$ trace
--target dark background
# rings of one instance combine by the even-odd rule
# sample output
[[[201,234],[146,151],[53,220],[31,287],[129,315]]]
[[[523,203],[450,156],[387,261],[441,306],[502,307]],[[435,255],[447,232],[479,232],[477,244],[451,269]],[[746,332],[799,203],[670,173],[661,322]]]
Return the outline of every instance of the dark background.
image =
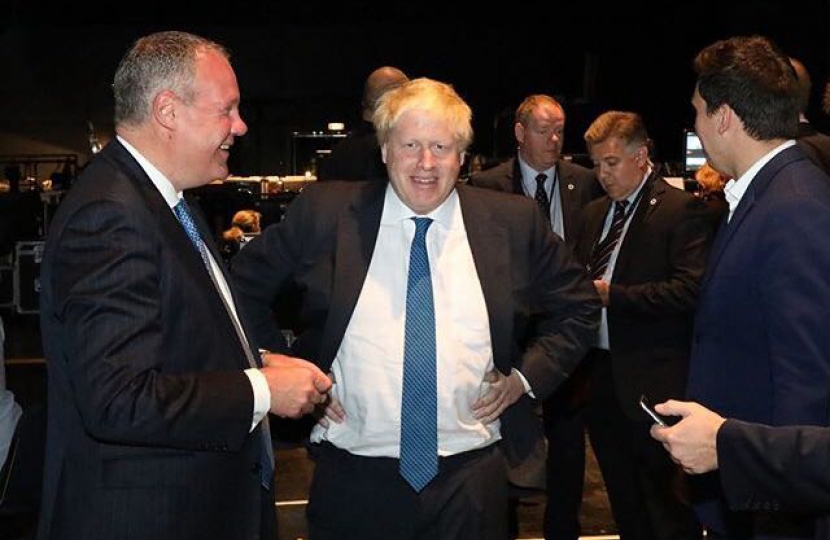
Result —
[[[658,160],[675,161],[681,158],[683,129],[691,127],[693,116],[689,101],[693,88],[692,60],[697,50],[719,38],[759,33],[773,38],[787,53],[802,60],[814,78],[810,117],[817,126],[828,131],[830,119],[819,110],[830,59],[830,2],[826,0],[791,1],[747,1],[648,3],[634,0],[608,8],[583,0],[549,2],[538,8],[502,0],[500,10],[485,10],[482,6],[410,2],[354,2],[334,4],[307,1],[277,2],[242,0],[214,4],[209,2],[64,2],[57,6],[29,0],[2,0],[0,16],[0,154],[75,152],[83,164],[89,156],[88,120],[105,143],[113,134],[110,83],[119,58],[136,38],[151,31],[166,29],[192,30],[229,46],[243,95],[242,113],[251,130],[234,148],[231,164],[232,175],[291,174],[292,131],[324,130],[328,121],[345,121],[348,129],[358,120],[360,95],[366,75],[379,65],[395,65],[413,77],[427,76],[451,83],[473,108],[476,138],[472,151],[490,156],[512,151],[512,114],[521,99],[531,93],[551,93],[563,99],[568,115],[565,152],[583,153],[582,134],[596,114],[612,108],[641,112],[655,142]]]

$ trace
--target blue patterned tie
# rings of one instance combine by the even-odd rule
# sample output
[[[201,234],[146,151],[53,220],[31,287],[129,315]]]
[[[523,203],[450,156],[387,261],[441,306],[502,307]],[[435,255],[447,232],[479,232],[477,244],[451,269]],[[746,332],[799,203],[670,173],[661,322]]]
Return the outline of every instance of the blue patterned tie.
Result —
[[[435,317],[432,286],[428,256],[425,241],[426,233],[432,222],[430,218],[414,218],[416,230],[411,246],[407,289],[401,418],[400,453],[400,474],[418,493],[436,476],[438,469],[437,438],[436,340]]]
[[[207,249],[197,229],[190,212],[185,199],[181,199],[174,207],[174,212],[194,246],[195,246],[208,270],[212,274],[211,267],[208,256]]]
[[[187,235],[199,253],[226,309],[244,349],[249,365],[253,368],[259,367],[251,352],[249,343],[243,331],[238,325],[237,320],[233,315],[229,306],[217,283],[209,258],[207,248],[195,224],[185,199],[181,199],[174,207],[174,212],[184,229]],[[261,482],[264,488],[269,489],[274,469],[274,460],[268,415],[266,413],[261,422],[262,443],[263,449],[260,461]]]

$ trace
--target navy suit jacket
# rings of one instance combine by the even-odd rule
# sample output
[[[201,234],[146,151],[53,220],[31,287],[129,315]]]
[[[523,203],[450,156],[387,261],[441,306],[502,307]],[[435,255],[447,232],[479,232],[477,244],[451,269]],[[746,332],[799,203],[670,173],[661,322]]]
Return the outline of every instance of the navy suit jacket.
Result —
[[[736,510],[756,510],[775,511],[786,510],[830,514],[830,429],[812,426],[797,426],[773,427],[729,419],[720,429],[717,436],[718,461],[722,486],[730,507]]]
[[[262,445],[259,428],[250,434],[254,393],[243,371],[249,365],[231,320],[201,258],[158,190],[123,145],[114,140],[94,159],[61,204],[50,229],[42,266],[41,319],[48,374],[48,433],[39,539],[82,538],[86,539],[137,538],[177,540],[183,538],[248,538],[258,536],[263,493],[257,468]],[[197,219],[203,238],[217,261],[222,261],[204,225]]]
[[[791,147],[777,155],[761,169],[750,185],[729,223],[724,220],[711,250],[697,310],[687,396],[728,417],[774,425],[803,424],[826,425],[830,419],[830,335],[827,328],[830,317],[830,245],[826,237],[830,227],[830,186],[825,175],[809,161],[798,147]]]
[[[557,188],[562,202],[563,228],[566,243],[571,247],[575,246],[574,239],[579,228],[580,213],[586,204],[604,194],[593,172],[579,165],[560,160],[557,165],[558,169]],[[521,195],[525,195],[522,180],[521,168],[518,158],[514,157],[503,163],[490,169],[473,174],[469,181],[470,185]]]
[[[826,175],[811,162],[796,145],[780,152],[757,173],[729,222],[723,221],[710,253],[696,314],[687,395],[728,418],[773,425],[828,425],[830,411],[830,332],[827,327],[830,316],[830,245],[826,238],[830,227],[830,184]],[[757,519],[751,526],[755,532],[783,536],[787,530],[803,529],[804,518],[798,518],[782,529],[780,522],[771,529]],[[740,520],[735,516],[729,517],[730,529],[736,533],[753,517],[745,514]],[[716,500],[717,494],[711,490],[701,492],[701,500]],[[702,503],[701,512],[710,513],[713,503]],[[709,514],[715,526],[723,521]]]
[[[544,398],[560,385],[573,370],[585,352],[597,326],[600,303],[592,285],[563,242],[552,232],[532,199],[462,186],[457,187],[464,223],[487,308],[495,366],[507,375],[514,366],[527,378],[537,398]],[[281,339],[270,312],[271,304],[287,286],[299,286],[302,292],[301,321],[303,329],[294,345],[294,353],[315,363],[327,373],[337,353],[366,278],[378,232],[387,182],[331,182],[307,188],[293,201],[283,222],[272,226],[239,253],[233,268],[241,299],[251,318],[252,328],[259,341],[269,346]],[[508,458],[514,461],[525,457],[541,435],[541,427],[532,412],[527,395],[502,414],[502,433]]]

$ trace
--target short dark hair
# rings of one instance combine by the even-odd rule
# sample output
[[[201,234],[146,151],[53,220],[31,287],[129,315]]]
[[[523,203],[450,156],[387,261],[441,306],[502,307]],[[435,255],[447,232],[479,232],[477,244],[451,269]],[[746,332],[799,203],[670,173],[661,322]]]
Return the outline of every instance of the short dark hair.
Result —
[[[736,37],[716,42],[702,50],[694,59],[694,69],[697,75],[697,90],[706,103],[707,114],[711,114],[726,103],[742,121],[748,135],[757,140],[768,140],[780,138],[794,138],[798,131],[798,83],[793,69],[787,56],[770,40],[761,36]]]

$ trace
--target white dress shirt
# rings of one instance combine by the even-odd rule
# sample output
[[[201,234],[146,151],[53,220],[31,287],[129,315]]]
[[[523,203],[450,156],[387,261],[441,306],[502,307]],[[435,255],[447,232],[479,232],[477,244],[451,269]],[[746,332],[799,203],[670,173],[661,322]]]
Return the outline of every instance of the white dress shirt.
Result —
[[[175,216],[173,209],[183,197],[182,192],[177,190],[161,171],[160,171],[136,149],[121,137],[117,136],[119,141],[136,160],[149,177]],[[254,405],[251,432],[268,412],[270,408],[270,391],[265,376],[257,369],[251,368],[244,371],[250,381],[254,392]],[[218,264],[208,249],[207,253],[215,283],[238,327],[242,328],[228,285]],[[249,343],[244,345],[250,347]]]
[[[626,199],[629,203],[629,207],[626,210],[626,217],[622,232],[618,241],[611,255],[602,280],[611,283],[615,266],[617,261],[620,249],[626,235],[631,219],[636,209],[642,201],[642,199],[638,202],[636,206],[634,204],[647,179],[653,173],[650,167],[646,172],[640,184]],[[601,311],[601,321],[598,333],[596,347],[601,349],[610,350],[610,343],[608,327],[607,307],[603,307]],[[599,241],[605,238],[609,231],[613,221],[613,217],[615,202],[612,202],[606,216],[601,236]]]
[[[346,418],[342,424],[330,422],[329,427],[315,426],[311,438],[314,442],[325,440],[355,455],[399,457],[399,449],[406,295],[410,247],[415,234],[414,213],[402,203],[390,185],[386,191],[379,231],[367,275],[356,306],[331,369],[334,376],[333,394],[344,407]],[[468,241],[457,192],[453,191],[443,204],[426,216],[433,219],[426,238],[434,296],[437,356],[438,454],[445,456],[484,447],[500,439],[500,421],[485,425],[474,417],[470,406],[487,390],[482,378],[494,367],[487,309]]]
[[[735,210],[760,169],[778,154],[788,148],[796,144],[796,140],[788,140],[775,148],[766,154],[752,165],[742,176],[737,179],[732,179],[727,182],[724,188],[724,192],[726,200],[729,206],[729,214],[726,221],[730,222]]]

